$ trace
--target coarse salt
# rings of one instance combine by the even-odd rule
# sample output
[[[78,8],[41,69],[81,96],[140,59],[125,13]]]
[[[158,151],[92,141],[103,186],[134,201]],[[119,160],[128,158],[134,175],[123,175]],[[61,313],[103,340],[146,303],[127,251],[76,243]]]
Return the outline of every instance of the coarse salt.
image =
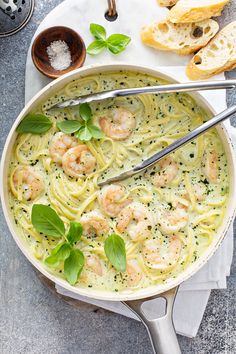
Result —
[[[71,59],[71,54],[68,46],[65,41],[59,40],[57,41],[53,41],[47,48],[47,52],[49,59],[50,63],[54,70],[58,70],[59,71],[67,69],[71,64],[72,60]]]

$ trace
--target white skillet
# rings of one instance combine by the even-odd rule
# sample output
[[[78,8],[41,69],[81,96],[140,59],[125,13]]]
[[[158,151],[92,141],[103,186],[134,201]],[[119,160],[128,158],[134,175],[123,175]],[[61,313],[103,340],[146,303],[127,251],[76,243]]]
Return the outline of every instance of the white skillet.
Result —
[[[57,284],[74,293],[93,298],[108,301],[121,301],[133,311],[140,318],[147,328],[153,345],[154,352],[164,354],[177,354],[181,352],[178,343],[172,320],[172,310],[177,287],[180,283],[186,280],[194,274],[209,260],[221,243],[228,230],[230,225],[234,218],[236,207],[235,189],[236,183],[236,164],[233,145],[230,137],[227,131],[223,125],[218,125],[217,130],[222,140],[227,157],[230,170],[230,192],[227,210],[223,221],[212,243],[201,257],[175,278],[169,280],[163,284],[143,289],[133,291],[127,290],[116,293],[109,291],[104,291],[87,288],[73,287],[65,280],[54,274],[39,261],[34,258],[30,251],[26,240],[19,237],[17,229],[10,211],[8,199],[8,184],[7,180],[8,168],[11,151],[17,135],[15,130],[22,118],[33,109],[68,83],[83,76],[94,75],[99,72],[126,70],[144,73],[168,80],[170,82],[177,82],[173,78],[155,70],[147,67],[128,64],[111,64],[79,68],[81,69],[71,72],[52,82],[35,95],[20,113],[12,127],[5,144],[2,156],[0,175],[0,190],[4,214],[11,233],[18,246],[31,263],[43,274],[48,278]],[[142,305],[147,301],[159,297],[166,298],[166,314],[161,318],[149,320],[142,309]],[[192,93],[191,95],[197,103],[213,116],[216,114],[213,107],[199,93]]]

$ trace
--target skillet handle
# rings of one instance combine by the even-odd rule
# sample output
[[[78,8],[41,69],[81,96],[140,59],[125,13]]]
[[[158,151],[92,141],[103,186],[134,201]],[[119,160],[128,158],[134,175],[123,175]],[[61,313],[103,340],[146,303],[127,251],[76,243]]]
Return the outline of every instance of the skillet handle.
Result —
[[[155,296],[148,298],[137,300],[122,302],[127,307],[134,313],[138,316],[145,326],[147,330],[153,347],[154,353],[159,354],[181,354],[181,352],[178,341],[176,333],[174,328],[172,316],[174,302],[178,287],[173,289]],[[163,297],[166,301],[165,315],[160,318],[150,320],[147,318],[142,310],[142,305],[147,301],[151,300]]]

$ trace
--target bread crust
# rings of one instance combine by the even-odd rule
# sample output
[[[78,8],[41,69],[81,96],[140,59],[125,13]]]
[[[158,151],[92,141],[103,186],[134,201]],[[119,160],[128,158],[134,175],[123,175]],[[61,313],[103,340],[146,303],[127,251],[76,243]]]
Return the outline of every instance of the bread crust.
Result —
[[[212,76],[221,73],[221,72],[233,70],[236,66],[236,21],[233,21],[222,29],[208,44],[205,48],[202,48],[191,60],[187,66],[186,71],[187,76],[192,80],[198,80],[210,78]],[[208,57],[209,59],[209,66],[208,63]]]
[[[171,9],[168,16],[168,20],[174,23],[188,23],[201,21],[213,17],[221,15],[223,8],[228,4],[230,0],[216,0],[210,4],[209,0],[201,0],[201,6],[199,6],[199,1],[187,0],[179,0],[175,6]]]
[[[158,2],[160,6],[164,7],[168,7],[172,6],[176,4],[178,0],[157,0],[157,2]]]

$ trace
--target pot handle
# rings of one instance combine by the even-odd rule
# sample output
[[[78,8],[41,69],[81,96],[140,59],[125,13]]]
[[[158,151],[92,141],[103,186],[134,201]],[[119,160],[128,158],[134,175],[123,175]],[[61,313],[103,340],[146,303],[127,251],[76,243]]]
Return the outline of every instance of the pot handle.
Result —
[[[124,305],[129,308],[132,312],[136,314],[143,323],[147,330],[153,347],[154,353],[159,354],[181,354],[181,352],[178,341],[177,336],[175,331],[172,317],[173,309],[176,294],[178,289],[177,287],[170,290],[155,296],[143,299],[123,302]],[[166,301],[166,305],[165,314],[163,317],[149,320],[146,316],[142,310],[142,305],[146,302],[158,298],[164,298]]]

